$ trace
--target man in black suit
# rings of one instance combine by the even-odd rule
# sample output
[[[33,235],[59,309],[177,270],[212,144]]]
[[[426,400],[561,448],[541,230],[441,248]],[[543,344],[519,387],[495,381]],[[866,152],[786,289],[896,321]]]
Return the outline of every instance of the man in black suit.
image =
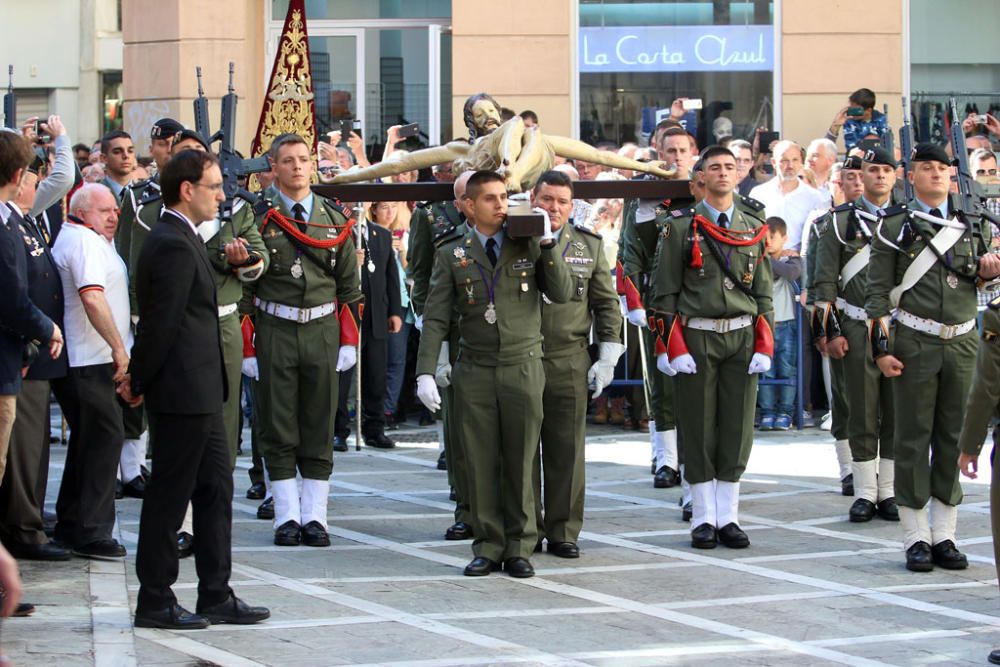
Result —
[[[221,172],[216,158],[207,152],[183,151],[171,159],[162,172],[161,183],[164,211],[145,242],[140,255],[136,291],[140,319],[128,375],[118,390],[131,406],[145,400],[154,447],[151,474],[141,513],[136,568],[140,586],[136,608],[135,626],[175,629],[198,629],[213,623],[251,624],[269,617],[268,609],[248,606],[235,596],[228,584],[231,572],[231,533],[233,482],[222,409],[227,390],[218,320],[214,273],[195,225],[213,217],[223,197]],[[189,501],[193,506],[195,533],[199,536],[194,548],[199,581],[196,615],[180,606],[170,588],[178,574],[177,532]],[[247,250],[238,239],[224,249],[235,266]]]
[[[385,435],[385,416],[384,412],[388,333],[396,333],[402,329],[402,310],[399,273],[392,246],[392,235],[389,230],[372,221],[363,221],[360,226],[361,242],[358,255],[365,305],[362,318],[360,362],[361,368],[361,389],[362,431],[366,446],[386,449],[395,447],[395,443]],[[346,440],[351,430],[345,404],[355,372],[353,368],[339,374],[340,389],[335,425],[334,451],[347,451]]]

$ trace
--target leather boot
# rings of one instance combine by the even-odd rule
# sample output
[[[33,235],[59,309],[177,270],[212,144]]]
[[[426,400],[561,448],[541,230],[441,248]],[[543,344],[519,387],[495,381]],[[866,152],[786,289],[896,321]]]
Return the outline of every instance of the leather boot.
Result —
[[[608,409],[608,398],[605,396],[599,396],[595,401],[595,410],[591,420],[592,424],[603,425],[608,423],[609,416]]]
[[[623,425],[625,420],[624,409],[624,397],[618,397],[610,400],[609,416],[608,423],[612,425]]]

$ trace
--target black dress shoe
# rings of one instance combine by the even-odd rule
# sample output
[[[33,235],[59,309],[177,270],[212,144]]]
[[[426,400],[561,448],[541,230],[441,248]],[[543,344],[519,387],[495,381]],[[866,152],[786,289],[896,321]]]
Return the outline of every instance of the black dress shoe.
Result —
[[[881,501],[876,504],[876,511],[879,517],[887,521],[898,522],[899,518],[898,508],[894,496]]]
[[[555,543],[549,542],[547,548],[549,553],[561,558],[574,559],[579,558],[580,554],[579,548],[576,543],[568,542],[559,542]]]
[[[445,537],[446,540],[456,541],[470,539],[473,537],[473,532],[471,526],[463,522],[460,521],[455,523],[446,530]]]
[[[301,529],[301,541],[305,546],[316,547],[323,547],[330,546],[330,540],[328,532],[323,528],[322,524],[315,520],[307,523]]]
[[[140,474],[144,481],[144,482],[148,483],[151,473],[149,469],[144,465],[140,465]]]
[[[146,488],[146,482],[141,475],[134,478],[122,486],[122,492],[125,497],[140,498],[140,499],[144,497]]]
[[[849,511],[849,520],[852,522],[868,522],[872,520],[876,513],[876,505],[872,502],[863,498],[857,498],[853,503]]]
[[[367,447],[382,449],[388,449],[395,448],[396,444],[393,440],[388,437],[383,433],[374,433],[365,436],[364,440]]]
[[[258,508],[256,515],[259,520],[274,520],[275,514],[273,496],[265,499]]]
[[[691,501],[683,504],[682,509],[682,520],[686,522],[691,522],[693,515],[693,509]],[[683,499],[680,500],[683,502]]]
[[[909,547],[906,551],[906,569],[916,572],[929,572],[933,570],[934,566],[934,562],[930,545],[926,542],[922,541],[918,541]]]
[[[528,559],[521,557],[513,557],[505,560],[503,566],[508,575],[515,578],[529,578],[534,576],[535,572],[533,567]]]
[[[654,488],[671,488],[680,483],[680,476],[678,472],[669,466],[662,466],[654,473]]]
[[[264,607],[252,607],[232,594],[229,599],[216,605],[197,609],[197,613],[205,618],[213,624],[232,624],[247,625],[256,623],[271,617],[268,609]]]
[[[447,471],[448,467],[447,468],[447,463],[446,456],[443,450],[439,455],[436,466],[437,470],[443,471]]]
[[[26,560],[49,561],[64,561],[72,558],[69,550],[51,541],[42,544],[31,544],[11,543],[9,546],[10,553],[18,559]]]
[[[115,496],[114,496],[116,500],[124,498],[123,486],[121,480],[116,480],[115,485]]]
[[[656,464],[657,460],[654,456],[651,461],[651,469],[650,474],[655,476],[656,472]]]
[[[186,531],[182,531],[178,533],[177,543],[178,553],[178,559],[183,559],[191,556],[193,552],[194,536]]]
[[[34,613],[36,609],[34,605],[30,603],[24,602],[20,602],[16,607],[12,615],[14,617],[25,617],[29,616]]]
[[[739,549],[750,547],[750,541],[746,533],[734,522],[730,522],[718,530],[718,541],[728,548]]]
[[[934,545],[931,548],[932,559],[934,564],[946,569],[957,570],[966,569],[968,565],[967,557],[958,550],[953,541],[949,540],[944,541]]]
[[[208,619],[200,615],[193,614],[176,603],[164,609],[143,612],[137,611],[135,617],[135,626],[143,628],[153,628],[177,630],[188,630],[203,629],[209,627],[210,623]]]
[[[717,530],[714,526],[706,522],[693,529],[691,533],[691,542],[693,548],[704,549],[712,549],[716,547],[717,543]]]
[[[246,490],[246,498],[252,500],[263,500],[266,495],[266,486],[264,482],[255,482]]]
[[[543,545],[544,537],[540,537],[537,541],[535,546],[533,550],[534,553],[541,553],[543,550]]]
[[[465,568],[463,574],[466,576],[486,576],[495,571],[500,569],[499,565],[495,562],[487,558],[479,556],[473,559]]]
[[[274,537],[274,544],[280,546],[298,546],[300,543],[300,538],[301,528],[298,522],[293,520],[289,520],[276,529]]]
[[[333,450],[337,452],[347,452],[349,449],[346,438],[339,436],[334,436],[333,441]]]
[[[849,473],[848,475],[841,479],[841,492],[843,496],[854,496],[854,486],[853,473]]]
[[[126,556],[126,548],[113,539],[101,540],[74,547],[72,551],[73,554],[81,557],[100,560],[117,560]]]
[[[453,502],[458,500],[457,499],[457,495],[456,491],[454,487],[451,487],[450,490],[449,496],[449,500]]]
[[[987,658],[989,663],[994,664],[1000,665],[1000,649],[996,649],[991,651]]]

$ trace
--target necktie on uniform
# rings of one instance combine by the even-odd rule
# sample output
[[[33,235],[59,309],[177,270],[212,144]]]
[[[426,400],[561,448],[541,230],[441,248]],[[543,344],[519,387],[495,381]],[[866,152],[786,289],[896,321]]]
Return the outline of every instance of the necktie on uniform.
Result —
[[[307,226],[305,220],[305,208],[299,203],[293,204],[292,211],[293,215],[297,222],[299,230],[303,233],[307,233]]]
[[[497,263],[498,258],[496,252],[496,241],[492,238],[488,238],[485,247],[486,251],[486,255],[492,266],[495,267]]]

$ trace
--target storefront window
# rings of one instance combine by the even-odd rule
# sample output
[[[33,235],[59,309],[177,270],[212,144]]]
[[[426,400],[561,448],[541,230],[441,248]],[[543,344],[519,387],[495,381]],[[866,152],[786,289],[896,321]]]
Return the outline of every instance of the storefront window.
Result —
[[[310,19],[370,19],[449,18],[451,14],[451,0],[305,0],[306,15]],[[289,0],[273,0],[273,16],[281,17],[286,14]]]
[[[118,71],[101,72],[102,110],[102,135],[114,130],[119,130],[123,128],[122,107],[122,73]]]
[[[752,138],[755,127],[771,125],[774,57],[773,4],[770,0],[641,2],[625,0],[581,0],[579,44],[581,140],[596,144],[607,141],[618,145],[631,141],[645,146],[658,121],[667,115],[672,102],[681,96],[701,101],[701,109],[688,110],[682,122],[698,139],[700,145],[713,144],[720,135]]]

